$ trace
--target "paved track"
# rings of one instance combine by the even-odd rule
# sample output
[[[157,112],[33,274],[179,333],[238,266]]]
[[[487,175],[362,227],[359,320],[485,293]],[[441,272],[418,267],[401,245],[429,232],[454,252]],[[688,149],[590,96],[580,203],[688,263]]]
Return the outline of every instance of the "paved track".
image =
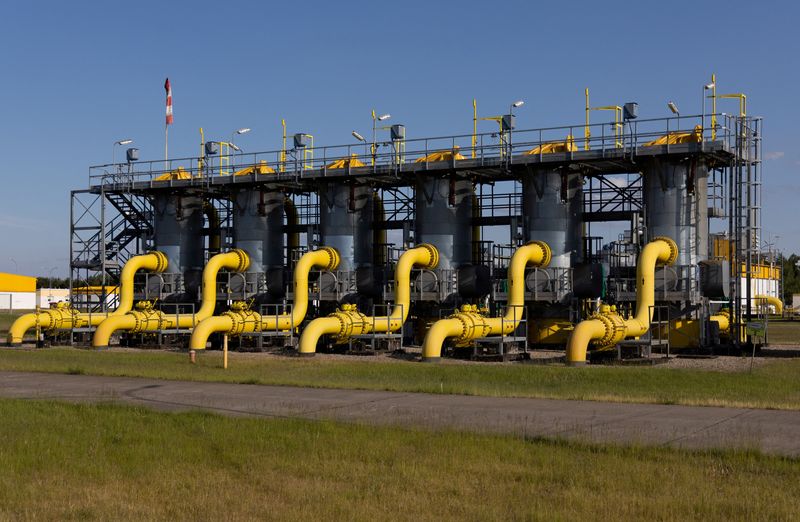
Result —
[[[694,448],[749,448],[782,455],[800,456],[800,411],[789,411],[665,405],[651,405],[541,399],[497,398],[372,391],[323,389],[174,381],[149,379],[34,373],[0,372],[0,398],[53,399],[82,402],[113,402],[137,405],[168,411],[202,409],[226,415],[283,418],[325,419],[373,424],[502,433],[531,437],[559,437],[586,441],[675,446]]]

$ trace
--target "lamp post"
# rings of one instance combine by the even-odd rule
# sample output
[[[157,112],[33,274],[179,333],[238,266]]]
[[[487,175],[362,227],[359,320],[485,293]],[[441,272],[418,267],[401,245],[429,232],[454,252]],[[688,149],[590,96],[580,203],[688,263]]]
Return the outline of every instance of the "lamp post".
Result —
[[[377,122],[387,120],[391,118],[391,114],[386,113],[377,117],[374,108],[371,113],[373,122],[372,135],[372,165],[374,166],[376,161],[377,145],[376,141],[377,139]]]
[[[241,128],[231,133],[231,138],[230,143],[232,144],[236,143],[234,139],[236,135],[240,135],[245,134],[250,132],[252,130],[249,128]]]
[[[14,263],[15,269],[15,273],[18,273],[18,264],[16,260],[13,257],[8,259]]]
[[[524,100],[517,100],[511,104],[509,109],[508,134],[508,139],[509,159],[512,153],[512,134],[514,126],[514,116],[513,112],[514,108],[518,108],[524,105]]]
[[[367,149],[367,140],[360,134],[356,131],[355,130],[351,133],[354,138],[360,142],[364,143],[365,149],[365,156],[369,155],[368,154]]]
[[[705,129],[705,120],[706,98],[706,91],[710,90],[715,91],[715,84],[712,80],[712,82],[704,85],[702,92],[702,112],[701,121],[703,129]],[[712,133],[712,141],[715,137],[715,118],[712,111],[712,119],[711,123]]]
[[[680,131],[680,112],[678,108],[674,102],[673,101],[669,101],[667,105],[671,112],[677,116],[677,127],[676,131]]]
[[[133,139],[123,139],[113,143],[112,150],[112,165],[116,164],[115,159],[115,151],[117,146],[127,145],[133,143]]]

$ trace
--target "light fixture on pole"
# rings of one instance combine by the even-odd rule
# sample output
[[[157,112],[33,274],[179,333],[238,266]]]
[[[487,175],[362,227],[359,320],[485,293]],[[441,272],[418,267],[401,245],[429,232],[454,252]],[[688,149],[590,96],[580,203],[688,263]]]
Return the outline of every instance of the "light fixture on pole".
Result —
[[[669,100],[668,104],[668,108],[672,111],[671,112],[677,116],[677,130],[680,130],[680,112],[678,108],[674,102]]]
[[[703,129],[705,129],[705,120],[706,98],[706,91],[715,89],[715,83],[711,82],[703,86],[702,97],[702,106],[701,121]],[[712,139],[714,139],[714,135],[715,119],[712,113]]]
[[[524,100],[520,100],[516,101],[510,105],[510,114],[513,114],[513,110],[514,108],[518,108],[524,105]]]
[[[361,134],[354,130],[351,134],[354,138],[360,142],[364,143],[365,147],[365,156],[368,154],[367,149],[367,142],[366,138],[361,135]]]
[[[232,131],[230,143],[232,144],[234,143],[234,139],[236,135],[240,135],[245,134],[250,132],[252,130],[249,128],[241,128],[237,130],[233,132]]]
[[[668,103],[668,107],[671,111],[672,113],[678,115],[676,116],[680,116],[680,113],[678,108],[674,102],[673,101],[669,101]]]
[[[133,143],[133,139],[124,139],[114,142],[113,146],[112,147],[112,165],[115,164],[115,151],[117,146],[127,145]]]

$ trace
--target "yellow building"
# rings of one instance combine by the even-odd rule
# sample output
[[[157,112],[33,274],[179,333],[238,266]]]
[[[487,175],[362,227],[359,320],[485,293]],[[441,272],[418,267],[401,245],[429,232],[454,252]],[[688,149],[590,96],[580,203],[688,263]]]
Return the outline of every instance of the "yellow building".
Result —
[[[27,276],[0,272],[0,310],[31,310],[36,308],[36,278]]]

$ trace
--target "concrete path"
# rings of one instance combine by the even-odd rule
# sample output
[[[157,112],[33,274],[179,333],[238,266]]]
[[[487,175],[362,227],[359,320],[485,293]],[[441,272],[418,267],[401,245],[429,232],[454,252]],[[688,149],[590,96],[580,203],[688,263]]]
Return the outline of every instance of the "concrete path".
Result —
[[[93,402],[114,402],[143,406],[166,411],[201,409],[234,416],[256,416],[278,418],[329,419],[340,421],[439,429],[452,429],[509,434],[527,437],[558,437],[586,441],[678,446],[692,448],[745,448],[783,455],[800,456],[800,411],[787,411],[665,405],[651,405],[541,399],[497,398],[370,391],[322,389],[175,381],[149,379],[34,373],[0,372],[0,397]]]

